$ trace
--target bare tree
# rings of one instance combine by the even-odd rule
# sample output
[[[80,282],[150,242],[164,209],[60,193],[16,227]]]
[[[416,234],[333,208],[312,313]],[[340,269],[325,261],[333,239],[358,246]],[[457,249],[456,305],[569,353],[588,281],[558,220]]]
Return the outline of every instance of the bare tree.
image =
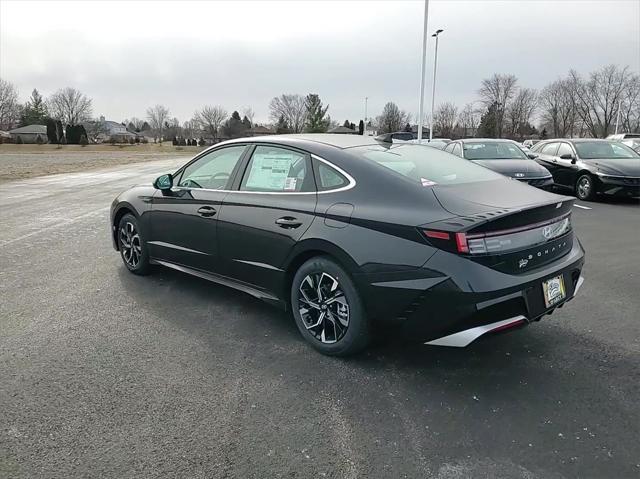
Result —
[[[479,123],[480,119],[480,115],[478,111],[474,106],[473,103],[467,103],[465,105],[460,113],[458,120],[458,126],[460,130],[460,136],[467,137],[471,135],[475,136]]]
[[[20,114],[20,110],[18,100],[18,92],[15,86],[11,83],[0,78],[0,130],[8,130],[12,129],[18,120]]]
[[[453,134],[458,116],[458,108],[454,103],[446,102],[439,105],[434,113],[434,133],[437,132],[441,137],[450,138]]]
[[[537,106],[537,93],[534,89],[526,88],[520,88],[510,104],[506,113],[509,133],[512,138],[521,137],[525,128],[529,125],[531,119]]]
[[[102,118],[97,118],[91,121],[88,121],[83,124],[88,135],[88,139],[95,143],[106,138],[108,131],[104,120],[102,116]]]
[[[136,132],[141,132],[145,122],[145,121],[136,117],[132,117],[129,121],[124,120],[127,126],[131,125]]]
[[[183,124],[182,130],[184,135],[186,139],[192,139],[198,135],[200,129],[198,121],[194,117],[194,119],[186,121]]]
[[[562,137],[573,136],[574,131],[576,124],[576,116],[575,101],[572,88],[569,81],[565,79],[559,79],[548,85],[542,90],[539,96],[539,105],[542,115],[542,120],[544,127],[550,129],[552,136],[558,138]]]
[[[147,118],[150,126],[158,136],[162,142],[165,127],[166,129],[165,123],[168,121],[170,113],[169,109],[162,105],[158,104],[154,106],[147,109]]]
[[[249,120],[252,126],[254,125],[254,121],[255,113],[253,109],[249,106],[242,108],[242,115],[247,117]]]
[[[410,120],[410,116],[404,111],[399,109],[399,107],[393,102],[388,102],[384,107],[382,113],[376,118],[379,133],[388,133],[397,131],[401,131]]]
[[[620,105],[632,76],[628,67],[620,68],[615,65],[609,65],[590,74],[588,80],[584,80],[574,69],[569,72],[569,81],[574,95],[577,114],[584,124],[589,134],[594,138],[604,137],[611,132]]]
[[[496,105],[496,131],[498,138],[502,137],[503,131],[505,111],[506,111],[512,98],[513,98],[517,90],[517,79],[514,75],[508,74],[495,74],[490,78],[482,80],[481,87],[478,92],[484,105],[488,108],[492,105]]]
[[[640,131],[640,75],[634,73],[629,79],[624,95],[620,105],[621,110],[620,115],[620,131],[631,132],[636,132]]]
[[[270,119],[276,122],[283,117],[292,133],[299,133],[303,131],[306,119],[306,114],[305,99],[301,95],[295,94],[284,94],[279,97],[274,97],[271,101],[269,106],[270,112]]]
[[[92,112],[92,100],[74,88],[70,87],[66,87],[59,90],[52,94],[49,98],[47,104],[50,114],[54,119],[59,120],[66,125],[76,125],[81,123],[90,119]]]
[[[215,106],[205,106],[194,114],[194,119],[198,124],[200,129],[212,136],[215,141],[218,137],[218,133],[221,126],[229,114],[222,106],[217,105]]]

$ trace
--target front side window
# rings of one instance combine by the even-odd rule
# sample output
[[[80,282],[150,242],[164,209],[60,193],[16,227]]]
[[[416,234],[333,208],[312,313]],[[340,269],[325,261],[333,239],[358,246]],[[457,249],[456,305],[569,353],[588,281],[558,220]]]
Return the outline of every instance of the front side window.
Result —
[[[591,142],[576,142],[575,146],[579,156],[582,159],[606,159],[623,158],[636,159],[640,157],[635,151],[623,144],[603,141],[595,141]]]
[[[551,143],[544,145],[542,148],[541,153],[546,155],[555,156],[558,147],[558,143]]]
[[[240,187],[240,191],[267,192],[306,192],[315,190],[313,175],[310,170],[307,155],[299,152],[278,147],[266,146],[257,146],[247,167]]]
[[[219,190],[226,188],[232,173],[234,169],[241,157],[246,147],[242,146],[233,146],[214,150],[200,158],[185,168],[178,182],[178,186],[189,188],[199,188]]]
[[[525,159],[527,158],[523,151],[515,144],[508,142],[472,142],[464,144],[464,156],[468,159],[472,160],[493,159]]]
[[[503,176],[486,168],[440,150],[421,145],[405,144],[389,147],[377,146],[366,146],[351,148],[349,151],[388,170],[389,174],[398,174],[425,187],[439,184],[456,184],[505,179]]]
[[[557,152],[557,156],[568,155],[572,155],[573,157],[573,151],[569,144],[565,143],[561,143],[559,147]]]

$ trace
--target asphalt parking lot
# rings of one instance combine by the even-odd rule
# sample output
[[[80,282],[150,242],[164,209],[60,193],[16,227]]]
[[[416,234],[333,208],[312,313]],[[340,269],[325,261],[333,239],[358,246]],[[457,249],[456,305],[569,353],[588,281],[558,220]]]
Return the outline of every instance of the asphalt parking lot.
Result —
[[[466,349],[447,349],[416,344],[380,343],[359,357],[346,360],[324,357],[307,347],[286,314],[239,292],[165,269],[143,278],[128,274],[110,243],[107,220],[109,204],[119,190],[167,171],[184,160],[165,160],[108,170],[33,179],[0,184],[0,449],[0,477],[165,477],[216,478],[220,477],[441,478],[628,478],[640,476],[640,205],[636,200],[582,203],[572,211],[574,226],[587,251],[586,281],[577,299],[541,322],[515,332],[483,338]]]

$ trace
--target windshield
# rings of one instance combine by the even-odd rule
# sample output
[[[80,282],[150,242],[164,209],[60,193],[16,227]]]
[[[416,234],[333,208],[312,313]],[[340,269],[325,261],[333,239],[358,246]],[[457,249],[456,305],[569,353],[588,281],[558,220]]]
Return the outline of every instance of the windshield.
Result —
[[[488,159],[527,159],[527,157],[521,149],[517,145],[506,142],[475,142],[471,143],[464,143],[463,149],[464,151],[464,157],[471,160]]]
[[[439,184],[455,184],[494,180],[505,177],[488,169],[438,149],[424,145],[405,144],[388,147],[378,146],[365,146],[352,148],[348,150],[395,173],[410,179],[423,186],[427,187]]]
[[[578,154],[581,159],[603,159],[626,158],[640,158],[638,154],[630,148],[623,144],[603,141],[595,142],[579,142],[573,143],[576,149]]]

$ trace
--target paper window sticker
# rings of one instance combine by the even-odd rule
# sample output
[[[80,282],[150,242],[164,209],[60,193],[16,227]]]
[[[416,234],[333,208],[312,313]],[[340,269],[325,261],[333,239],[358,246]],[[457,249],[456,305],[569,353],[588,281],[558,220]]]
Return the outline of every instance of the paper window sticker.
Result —
[[[436,185],[436,182],[429,180],[430,179],[421,178],[421,185],[425,187],[432,186]]]

